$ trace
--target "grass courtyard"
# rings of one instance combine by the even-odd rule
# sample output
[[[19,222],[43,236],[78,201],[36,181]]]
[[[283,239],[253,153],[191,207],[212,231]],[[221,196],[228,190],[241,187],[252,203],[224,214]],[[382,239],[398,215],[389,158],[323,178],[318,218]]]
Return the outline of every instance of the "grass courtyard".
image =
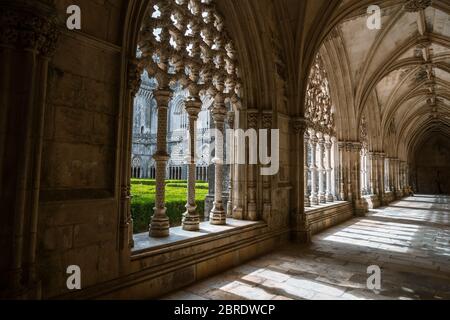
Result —
[[[134,226],[134,233],[139,233],[148,231],[150,218],[153,214],[153,210],[155,203],[155,180],[145,179],[131,179],[131,193],[132,195],[131,208]],[[177,226],[181,225],[182,215],[186,210],[185,206],[187,199],[187,182],[178,180],[168,180],[166,183],[166,202],[167,214],[170,220],[171,226]],[[196,187],[196,195],[197,211],[202,218],[204,214],[204,204],[206,196],[208,192],[208,183],[202,182],[197,182]]]

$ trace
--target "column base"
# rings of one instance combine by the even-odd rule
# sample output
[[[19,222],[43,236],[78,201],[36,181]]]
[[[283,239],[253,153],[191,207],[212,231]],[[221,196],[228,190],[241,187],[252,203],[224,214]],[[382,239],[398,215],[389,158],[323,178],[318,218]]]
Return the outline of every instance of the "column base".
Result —
[[[305,196],[304,201],[304,206],[306,207],[310,207],[311,205],[311,203],[309,197]]]
[[[241,208],[235,207],[233,210],[233,212],[232,217],[237,220],[243,220],[244,218],[243,213],[243,209]]]
[[[212,210],[210,214],[210,223],[213,225],[226,225],[226,214],[224,210],[220,207],[216,207],[216,205]]]
[[[306,244],[310,243],[312,238],[312,234],[308,222],[306,213],[303,211],[293,211],[292,222],[291,241],[295,243],[302,244]]]
[[[359,217],[365,217],[369,210],[368,209],[368,204],[366,200],[364,199],[357,199],[359,200],[355,200],[354,207],[355,215]]]
[[[319,205],[319,198],[316,196],[314,195],[310,197],[310,201],[311,205]]]
[[[366,200],[368,205],[368,209],[374,209],[380,207],[381,203],[377,195],[367,195],[369,196],[365,196],[365,200]]]
[[[325,204],[327,199],[325,194],[321,194],[319,197],[319,203],[321,204]]]
[[[311,231],[309,230],[293,230],[291,234],[291,241],[295,243],[302,244],[309,244],[312,242],[312,238]]]
[[[227,204],[227,217],[232,218],[233,216],[233,205],[231,201],[228,201]]]
[[[257,220],[256,203],[249,203],[248,206],[248,212],[247,217],[249,221],[257,221]]]
[[[163,237],[168,237],[170,232],[169,229],[170,229],[170,225],[169,218],[167,217],[153,217],[150,226],[150,233],[149,231],[150,237],[160,238]]]
[[[327,202],[331,203],[335,201],[335,199],[333,195],[332,194],[328,194],[327,197]]]
[[[198,231],[200,228],[200,219],[199,215],[186,212],[184,215],[182,222],[182,229],[186,231]]]

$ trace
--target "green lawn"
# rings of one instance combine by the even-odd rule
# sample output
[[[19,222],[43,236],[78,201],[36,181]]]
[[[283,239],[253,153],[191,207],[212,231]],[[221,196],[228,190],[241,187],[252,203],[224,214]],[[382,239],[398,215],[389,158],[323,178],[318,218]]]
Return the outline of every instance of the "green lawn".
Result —
[[[153,215],[153,210],[155,202],[155,180],[145,179],[131,179],[131,192],[132,196],[131,207],[135,233],[145,232],[148,231],[148,227],[151,215]],[[185,206],[187,199],[187,182],[178,180],[168,180],[166,183],[166,200],[167,214],[170,219],[171,226],[179,226],[181,223],[182,215],[186,210]],[[197,211],[203,218],[204,212],[204,203],[208,190],[208,183],[202,182],[196,183],[196,195]]]

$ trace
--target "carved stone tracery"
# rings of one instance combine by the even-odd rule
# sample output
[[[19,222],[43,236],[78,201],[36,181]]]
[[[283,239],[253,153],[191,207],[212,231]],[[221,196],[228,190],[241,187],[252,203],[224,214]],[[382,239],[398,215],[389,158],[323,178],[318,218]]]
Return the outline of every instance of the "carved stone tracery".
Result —
[[[317,55],[309,76],[306,99],[305,117],[310,121],[310,126],[317,131],[332,135],[334,131],[334,114],[332,110],[333,108],[328,78],[320,55]]]

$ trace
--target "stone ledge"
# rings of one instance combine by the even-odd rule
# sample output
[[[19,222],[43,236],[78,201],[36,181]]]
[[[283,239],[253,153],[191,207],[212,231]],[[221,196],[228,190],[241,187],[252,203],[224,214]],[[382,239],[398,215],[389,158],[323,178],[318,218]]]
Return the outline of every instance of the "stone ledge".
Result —
[[[182,240],[178,243],[162,245],[144,250],[140,253],[130,256],[130,265],[121,277],[80,291],[61,295],[54,299],[148,299],[155,298],[241,264],[249,260],[270,252],[281,244],[288,241],[289,229],[272,230],[263,222],[247,222],[241,227],[230,227],[226,230],[192,239]],[[229,223],[235,220],[228,220]]]
[[[305,211],[312,235],[316,234],[324,230],[339,224],[353,217],[353,210],[351,202],[337,201],[333,203],[329,203],[319,206],[315,206]]]
[[[134,247],[132,250],[132,259],[139,259],[143,257],[163,253],[168,250],[172,251],[178,249],[202,242],[208,242],[215,239],[230,235],[230,233],[240,232],[245,229],[257,227],[266,227],[266,223],[259,221],[246,221],[227,218],[227,224],[222,226],[216,225],[212,225],[208,222],[204,222],[200,223],[200,231],[186,231],[179,227],[171,228],[169,237],[163,238],[153,238],[149,237],[148,232],[134,235]]]

